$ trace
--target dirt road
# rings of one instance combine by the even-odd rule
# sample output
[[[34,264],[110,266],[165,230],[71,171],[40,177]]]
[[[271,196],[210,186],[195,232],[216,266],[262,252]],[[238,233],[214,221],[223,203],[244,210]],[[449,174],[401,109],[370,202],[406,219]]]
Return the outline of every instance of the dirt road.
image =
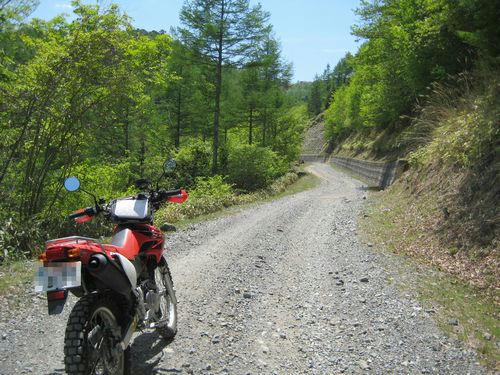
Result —
[[[179,302],[179,330],[176,339],[167,346],[155,333],[139,333],[135,335],[132,351],[134,365],[132,374],[160,374],[183,373],[206,374],[359,374],[363,373],[378,374],[481,374],[487,371],[480,367],[473,352],[446,338],[434,324],[429,313],[407,294],[400,292],[388,279],[389,269],[401,266],[401,260],[394,256],[375,252],[358,238],[356,222],[365,201],[366,192],[362,184],[343,175],[322,164],[312,164],[309,170],[321,177],[321,185],[315,189],[274,201],[244,209],[231,216],[194,225],[171,236],[169,259]],[[66,306],[63,317],[47,317],[45,300],[31,293],[20,313],[1,307],[0,320],[0,374],[63,374],[62,350],[65,322],[70,306]]]

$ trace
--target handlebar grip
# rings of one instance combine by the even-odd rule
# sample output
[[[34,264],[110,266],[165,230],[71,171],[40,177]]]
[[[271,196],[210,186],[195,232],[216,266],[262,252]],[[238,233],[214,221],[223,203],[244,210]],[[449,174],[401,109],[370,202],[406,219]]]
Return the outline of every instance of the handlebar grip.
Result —
[[[68,216],[71,219],[76,219],[80,217],[87,216],[91,216],[95,214],[94,208],[92,207],[88,207],[84,209],[83,209],[78,212],[73,213]]]
[[[177,189],[173,190],[167,191],[164,192],[164,196],[167,197],[173,196],[181,194],[181,189]]]

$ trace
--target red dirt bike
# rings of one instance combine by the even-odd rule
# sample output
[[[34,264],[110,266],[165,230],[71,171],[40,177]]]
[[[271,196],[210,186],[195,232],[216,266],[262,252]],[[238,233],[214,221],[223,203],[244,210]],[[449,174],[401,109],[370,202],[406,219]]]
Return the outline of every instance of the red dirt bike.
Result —
[[[130,197],[115,199],[107,203],[94,197],[94,206],[80,210],[69,216],[79,222],[85,221],[100,213],[115,224],[111,244],[103,244],[95,239],[77,236],[55,239],[47,242],[45,250],[39,258],[43,263],[35,276],[35,291],[47,291],[48,309],[49,315],[61,313],[69,292],[79,298],[70,314],[66,329],[64,345],[64,358],[66,373],[74,375],[101,374],[123,375],[130,373],[130,341],[136,329],[154,329],[166,339],[172,339],[177,331],[177,304],[174,288],[165,253],[165,243],[162,231],[175,230],[174,226],[166,225],[159,229],[152,225],[152,214],[164,202],[183,203],[189,195],[183,190],[166,191],[159,189],[151,190],[148,180],[137,180],[136,185],[142,189],[147,188],[147,192]],[[69,191],[83,190],[77,177],[70,177],[65,180],[65,188]],[[163,176],[175,169],[175,161],[171,160],[165,163]]]

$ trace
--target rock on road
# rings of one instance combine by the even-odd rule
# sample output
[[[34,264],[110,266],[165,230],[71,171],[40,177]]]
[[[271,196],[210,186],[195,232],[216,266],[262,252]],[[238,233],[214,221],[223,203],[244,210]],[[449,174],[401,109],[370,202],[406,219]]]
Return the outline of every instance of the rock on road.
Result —
[[[389,374],[481,374],[487,371],[478,364],[474,353],[444,335],[417,301],[388,282],[388,266],[402,262],[398,257],[373,251],[357,236],[357,219],[362,210],[366,191],[362,184],[322,164],[314,163],[308,169],[322,179],[317,188],[271,202],[258,204],[241,210],[230,216],[194,225],[168,238],[170,265],[179,302],[178,335],[168,346],[154,333],[136,333],[132,346],[133,374],[338,374]],[[46,302],[31,292],[19,312],[0,307],[0,374],[64,374],[62,357],[64,330],[71,303],[67,305],[62,316],[47,317]]]

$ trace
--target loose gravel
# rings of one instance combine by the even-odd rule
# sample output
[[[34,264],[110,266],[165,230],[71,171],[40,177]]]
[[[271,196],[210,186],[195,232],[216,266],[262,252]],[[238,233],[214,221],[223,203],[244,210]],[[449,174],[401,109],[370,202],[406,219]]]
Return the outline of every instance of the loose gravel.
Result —
[[[473,351],[446,337],[437,327],[426,310],[409,294],[401,292],[388,280],[392,266],[400,269],[403,261],[396,256],[376,252],[357,236],[357,218],[362,211],[366,190],[362,184],[343,175],[324,164],[315,163],[308,168],[323,180],[318,188],[278,200],[244,209],[230,216],[194,225],[168,238],[170,265],[179,302],[178,334],[171,343],[165,343],[155,332],[140,332],[135,335],[132,347],[133,374],[363,374],[484,374],[488,371],[480,366]],[[46,301],[28,290],[23,301],[15,310],[2,303],[0,313],[0,374],[64,374],[62,354],[65,323],[74,299],[66,307],[62,316],[50,317],[46,314]]]

